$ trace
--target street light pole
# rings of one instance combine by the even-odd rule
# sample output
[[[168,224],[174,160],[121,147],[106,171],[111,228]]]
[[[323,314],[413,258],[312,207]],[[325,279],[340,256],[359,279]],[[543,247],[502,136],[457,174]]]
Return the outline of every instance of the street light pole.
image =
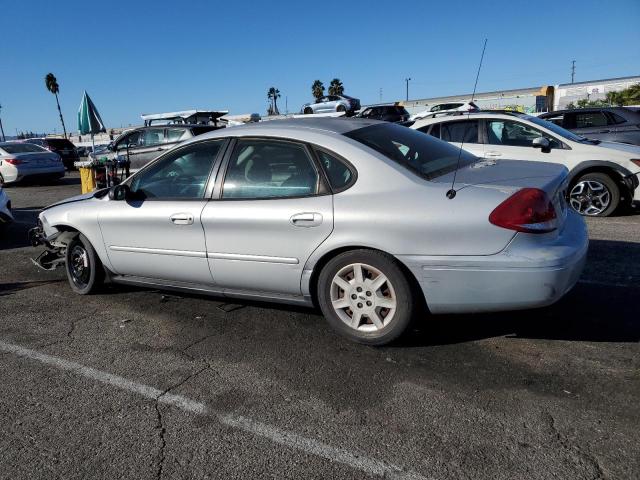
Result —
[[[406,86],[406,101],[410,100],[409,99],[409,81],[412,79],[409,77],[407,78],[405,78]]]

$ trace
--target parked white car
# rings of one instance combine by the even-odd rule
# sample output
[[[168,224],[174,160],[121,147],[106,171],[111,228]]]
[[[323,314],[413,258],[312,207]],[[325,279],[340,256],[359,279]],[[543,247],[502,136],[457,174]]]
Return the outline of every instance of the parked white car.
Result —
[[[473,102],[469,101],[467,102],[458,102],[438,104],[433,106],[429,109],[417,113],[412,115],[409,120],[413,121],[415,120],[427,118],[435,118],[435,117],[449,114],[453,112],[465,112],[476,111],[480,108]]]
[[[11,202],[6,193],[0,183],[0,230],[4,227],[13,222],[14,220],[13,216],[11,212]]]
[[[634,201],[640,201],[639,177],[640,171],[640,147],[626,144],[587,139],[539,118],[515,112],[477,112],[468,114],[449,115],[442,117],[418,120],[410,127],[457,145],[480,158],[540,161],[563,164],[570,170],[568,196],[570,205],[581,214],[592,216],[609,216],[621,205],[627,205]]]

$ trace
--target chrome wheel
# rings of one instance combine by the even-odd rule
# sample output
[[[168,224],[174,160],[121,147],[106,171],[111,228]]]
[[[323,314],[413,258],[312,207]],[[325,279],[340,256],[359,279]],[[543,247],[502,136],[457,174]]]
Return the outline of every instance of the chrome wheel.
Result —
[[[331,281],[330,298],[333,309],[341,320],[352,329],[364,332],[371,332],[381,330],[392,322],[397,309],[397,297],[393,286],[387,277],[379,269],[363,263],[355,263],[347,265],[339,270]]]
[[[70,258],[69,272],[74,283],[80,288],[84,288],[89,284],[91,273],[91,266],[90,268],[88,253],[82,245],[77,244],[72,247],[69,259]]]
[[[611,193],[605,184],[592,180],[585,180],[577,183],[571,190],[569,196],[569,201],[572,208],[582,215],[595,216],[602,214],[609,206],[611,201]]]

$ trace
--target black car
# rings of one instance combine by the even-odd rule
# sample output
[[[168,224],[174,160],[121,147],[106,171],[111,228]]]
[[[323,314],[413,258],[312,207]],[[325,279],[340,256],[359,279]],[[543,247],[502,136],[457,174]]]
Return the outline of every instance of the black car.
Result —
[[[539,118],[552,122],[583,137],[604,141],[611,141],[636,145],[640,145],[640,107],[597,107],[555,111],[540,115]]]
[[[129,160],[131,170],[138,170],[167,150],[185,140],[219,128],[220,126],[195,124],[166,124],[141,127],[126,131],[110,144],[106,150],[102,152],[96,151],[93,155],[99,158],[105,157],[110,158],[116,157]]]
[[[403,122],[409,120],[410,115],[404,107],[400,105],[376,105],[365,108],[361,113],[357,115],[358,117],[379,120],[390,122]]]
[[[74,145],[70,140],[63,138],[50,138],[46,137],[44,138],[30,138],[25,140],[25,142],[36,144],[48,150],[58,154],[61,158],[64,165],[67,170],[71,170],[75,168],[73,163],[79,160],[79,155]]]

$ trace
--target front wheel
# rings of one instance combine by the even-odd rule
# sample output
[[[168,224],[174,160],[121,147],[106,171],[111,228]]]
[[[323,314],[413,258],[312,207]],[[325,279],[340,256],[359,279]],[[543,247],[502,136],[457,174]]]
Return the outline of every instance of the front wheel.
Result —
[[[344,105],[340,104],[339,106],[338,104],[336,111],[339,112],[346,112],[346,107]]]
[[[569,203],[572,208],[579,213],[586,216],[593,216],[606,217],[612,214],[617,208],[620,202],[620,189],[614,180],[608,175],[604,173],[590,173],[580,177],[571,188],[569,194]]]
[[[406,330],[412,319],[414,312],[414,297],[410,284],[394,259],[390,256],[381,252],[366,250],[353,250],[341,254],[330,261],[321,271],[318,281],[318,303],[324,315],[332,327],[342,335],[356,342],[371,345],[384,345],[396,339]]]
[[[303,112],[305,114],[313,114],[313,110],[309,107],[306,107]]]
[[[92,246],[88,240],[84,235],[79,234],[68,243],[65,258],[66,271],[69,283],[74,292],[84,295],[94,293],[101,287],[104,279],[104,270],[100,260]]]

